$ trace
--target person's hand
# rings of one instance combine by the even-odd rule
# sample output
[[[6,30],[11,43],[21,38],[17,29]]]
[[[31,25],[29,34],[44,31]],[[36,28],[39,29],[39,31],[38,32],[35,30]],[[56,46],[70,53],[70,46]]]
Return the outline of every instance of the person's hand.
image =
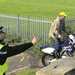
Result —
[[[32,39],[32,43],[34,46],[37,42],[37,38],[34,36]]]

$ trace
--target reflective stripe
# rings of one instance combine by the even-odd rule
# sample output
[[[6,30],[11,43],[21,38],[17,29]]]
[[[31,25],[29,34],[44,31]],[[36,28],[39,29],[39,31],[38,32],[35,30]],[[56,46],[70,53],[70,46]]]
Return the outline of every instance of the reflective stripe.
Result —
[[[0,54],[7,54],[7,52],[0,52]]]

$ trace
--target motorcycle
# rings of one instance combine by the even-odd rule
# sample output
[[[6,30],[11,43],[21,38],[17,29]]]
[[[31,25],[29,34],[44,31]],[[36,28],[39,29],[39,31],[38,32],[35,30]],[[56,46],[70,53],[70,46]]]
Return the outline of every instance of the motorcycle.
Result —
[[[75,44],[73,42],[73,37],[72,39],[70,35],[69,34],[70,38],[69,36],[70,42],[69,41],[70,45],[66,46],[63,46],[61,51],[56,50],[54,47],[43,47],[39,48],[41,49],[43,53],[42,60],[42,64],[45,66],[49,65],[50,63],[58,59],[67,57],[68,56],[72,57],[73,55],[73,54],[75,47],[74,48]]]

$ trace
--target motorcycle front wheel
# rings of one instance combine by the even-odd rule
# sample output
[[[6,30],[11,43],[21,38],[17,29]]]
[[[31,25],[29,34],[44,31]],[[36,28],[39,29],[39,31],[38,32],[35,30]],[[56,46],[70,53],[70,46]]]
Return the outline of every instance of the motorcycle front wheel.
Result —
[[[48,66],[52,61],[55,57],[52,55],[47,54],[43,54],[42,59],[42,63],[44,66]]]

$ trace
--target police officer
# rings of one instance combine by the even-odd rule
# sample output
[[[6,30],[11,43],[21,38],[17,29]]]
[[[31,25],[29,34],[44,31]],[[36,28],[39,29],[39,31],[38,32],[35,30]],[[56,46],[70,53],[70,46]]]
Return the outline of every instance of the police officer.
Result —
[[[34,36],[31,42],[26,43],[19,45],[13,46],[5,45],[3,42],[4,38],[2,39],[0,39],[0,75],[5,75],[6,71],[7,73],[8,65],[6,63],[7,58],[21,53],[28,49],[29,48],[36,44],[37,40],[35,36]]]

